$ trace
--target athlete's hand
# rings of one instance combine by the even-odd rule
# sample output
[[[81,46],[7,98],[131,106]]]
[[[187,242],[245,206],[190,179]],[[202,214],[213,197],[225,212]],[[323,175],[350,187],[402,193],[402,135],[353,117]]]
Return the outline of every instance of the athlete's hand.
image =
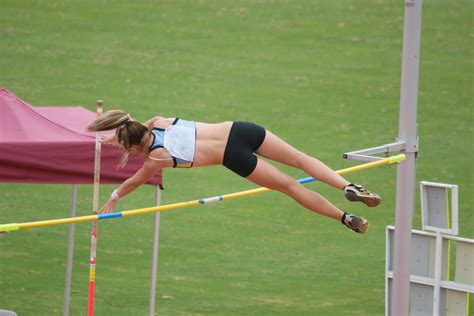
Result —
[[[109,199],[105,205],[101,208],[101,213],[109,213],[113,211],[115,209],[116,201]]]

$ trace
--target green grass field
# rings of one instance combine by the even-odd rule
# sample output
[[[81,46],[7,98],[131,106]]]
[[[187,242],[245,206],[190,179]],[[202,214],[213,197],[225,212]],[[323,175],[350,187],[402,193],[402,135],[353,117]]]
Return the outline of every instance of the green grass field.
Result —
[[[105,100],[105,109],[123,108],[142,121],[154,115],[177,116],[198,121],[249,120],[259,123],[308,154],[314,155],[335,169],[355,165],[341,158],[343,152],[392,142],[397,137],[403,22],[403,1],[362,0],[328,1],[204,1],[120,1],[0,0],[0,84],[33,105],[81,105],[94,111],[97,98]],[[162,213],[156,309],[158,315],[383,315],[384,307],[385,226],[394,224],[396,168],[383,167],[349,175],[347,179],[364,184],[384,197],[383,205],[374,210],[347,202],[339,191],[317,183],[308,185],[342,208],[367,217],[371,223],[367,235],[359,236],[333,221],[308,212],[282,194],[270,193],[210,206]],[[459,184],[460,235],[474,239],[473,190],[473,66],[474,54],[473,1],[424,1],[418,107],[420,147],[416,179]],[[67,226],[18,231],[0,240],[0,309],[14,310],[20,315],[62,315],[66,250]],[[102,222],[99,227],[96,297],[96,315],[147,315],[153,215]],[[70,186],[56,185],[0,184],[0,223],[21,222],[68,216]],[[251,184],[220,167],[164,171],[163,204],[254,188]],[[86,315],[91,224],[77,224],[71,314]],[[153,205],[153,187],[143,187],[119,204],[119,211]],[[91,214],[92,186],[79,187],[79,215]],[[418,191],[413,228],[422,226]],[[114,186],[102,186],[102,203]],[[299,171],[280,167],[295,177],[306,176]]]

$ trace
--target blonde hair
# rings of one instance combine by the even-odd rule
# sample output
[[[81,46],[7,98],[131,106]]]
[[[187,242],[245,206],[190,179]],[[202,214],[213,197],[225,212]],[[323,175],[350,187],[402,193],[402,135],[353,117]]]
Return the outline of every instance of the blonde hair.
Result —
[[[123,147],[125,151],[120,160],[118,167],[120,168],[125,166],[128,160],[129,155],[128,151],[132,146],[137,145],[141,148],[145,146],[149,136],[149,129],[144,125],[139,122],[132,119],[129,113],[121,110],[110,110],[97,117],[88,127],[88,131],[105,131],[115,129],[115,137],[118,143]]]

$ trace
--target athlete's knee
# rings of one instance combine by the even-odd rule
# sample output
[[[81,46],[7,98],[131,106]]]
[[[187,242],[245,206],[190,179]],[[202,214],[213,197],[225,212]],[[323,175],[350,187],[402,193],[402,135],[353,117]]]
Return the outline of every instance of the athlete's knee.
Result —
[[[275,183],[274,182],[275,187],[272,189],[289,194],[297,188],[300,184],[294,179],[288,176],[289,177],[283,177],[280,179]]]
[[[304,167],[308,164],[311,157],[301,152],[298,152],[295,156],[293,160],[294,167],[298,168],[299,169],[304,169]]]

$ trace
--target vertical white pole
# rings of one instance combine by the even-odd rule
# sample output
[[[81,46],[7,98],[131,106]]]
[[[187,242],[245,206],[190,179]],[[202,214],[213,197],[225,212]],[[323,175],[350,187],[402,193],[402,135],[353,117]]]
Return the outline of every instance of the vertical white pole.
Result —
[[[400,112],[399,121],[399,134],[398,141],[406,142],[406,160],[398,166],[397,175],[397,190],[395,223],[394,254],[394,268],[392,314],[398,316],[408,315],[409,309],[409,272],[412,222],[414,204],[415,184],[415,177],[416,173],[415,166],[416,153],[418,149],[417,126],[417,106],[420,40],[422,0],[405,0],[402,71],[401,76]]]
[[[160,217],[160,211],[154,214],[154,225],[153,248],[152,260],[151,275],[150,294],[149,299],[149,316],[155,316],[155,309],[156,287],[157,273],[158,259],[159,239]],[[157,185],[155,190],[155,204],[160,206],[161,202],[161,193],[159,185]]]
[[[75,224],[69,224],[68,243],[67,253],[66,274],[66,279],[64,299],[63,316],[69,316],[70,303],[71,283],[72,276],[73,254],[74,246]],[[77,185],[73,184],[72,187],[71,198],[71,202],[70,217],[76,217],[77,201]]]
[[[90,260],[89,271],[89,279],[88,302],[88,316],[94,316],[94,304],[95,286],[96,264],[97,238],[97,221],[92,221],[91,244]],[[93,214],[99,214],[99,195],[100,173],[100,161],[101,153],[100,132],[96,132],[95,152],[94,173],[93,207]],[[100,116],[102,113],[102,107],[103,101],[98,99],[97,104],[97,116]]]
[[[436,233],[435,264],[434,286],[433,305],[433,316],[439,316],[441,288],[440,290],[441,283],[442,263],[442,241],[443,239],[441,234],[438,230]]]
[[[389,275],[388,275],[390,267],[390,258],[391,258],[390,254],[392,250],[390,247],[390,231],[388,227],[386,227],[386,238],[385,236],[386,241],[385,250],[386,248],[385,263],[385,315],[389,315],[389,296],[388,298],[389,292]]]

